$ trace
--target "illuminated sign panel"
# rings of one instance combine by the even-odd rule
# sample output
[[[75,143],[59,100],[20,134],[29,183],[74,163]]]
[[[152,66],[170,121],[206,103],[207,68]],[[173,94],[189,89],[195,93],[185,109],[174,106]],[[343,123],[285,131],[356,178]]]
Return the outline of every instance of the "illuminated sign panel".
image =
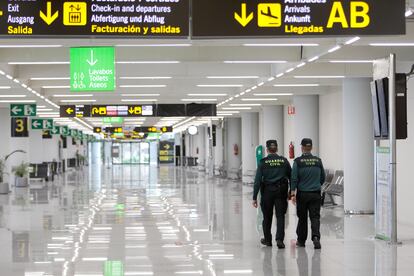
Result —
[[[335,1],[329,0],[251,0],[247,1],[233,0],[196,0],[192,4],[193,19],[192,24],[194,37],[246,37],[302,36],[315,35],[319,36],[358,35],[388,35],[405,34],[405,0],[339,0]]]
[[[104,36],[141,37],[185,37],[189,35],[189,0],[149,0],[145,1],[137,0],[101,0],[97,1],[83,0],[53,0],[18,1],[0,1],[0,34],[10,36],[68,36],[79,37],[83,36],[94,37]]]

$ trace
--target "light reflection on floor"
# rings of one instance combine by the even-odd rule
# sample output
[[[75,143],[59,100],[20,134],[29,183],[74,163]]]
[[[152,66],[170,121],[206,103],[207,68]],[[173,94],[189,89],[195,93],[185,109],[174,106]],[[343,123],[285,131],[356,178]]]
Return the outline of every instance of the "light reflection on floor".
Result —
[[[0,245],[3,250],[0,259],[0,276],[75,275],[107,275],[263,275],[311,276],[324,275],[371,275],[380,276],[413,275],[414,263],[414,242],[406,241],[402,247],[395,248],[373,240],[373,218],[369,216],[344,217],[340,209],[323,210],[322,227],[323,251],[315,251],[310,244],[304,249],[298,249],[294,246],[296,219],[294,209],[290,206],[287,222],[287,248],[283,250],[262,247],[258,244],[260,225],[256,212],[251,206],[252,188],[235,182],[217,178],[210,179],[202,172],[170,167],[128,166],[116,166],[102,169],[93,167],[66,174],[49,184],[32,183],[30,188],[13,189],[13,194],[0,196]],[[414,233],[413,229],[405,228],[403,234]]]

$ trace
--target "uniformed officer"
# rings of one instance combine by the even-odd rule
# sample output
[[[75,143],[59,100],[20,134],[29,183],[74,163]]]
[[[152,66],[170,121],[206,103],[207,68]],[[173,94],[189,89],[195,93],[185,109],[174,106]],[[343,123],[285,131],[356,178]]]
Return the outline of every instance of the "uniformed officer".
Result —
[[[308,217],[308,211],[310,216],[312,235],[311,237],[314,244],[315,249],[321,249],[320,238],[320,220],[321,198],[321,187],[325,180],[325,171],[321,159],[311,154],[313,145],[312,140],[308,138],[304,138],[301,142],[303,156],[296,158],[293,164],[291,183],[291,193],[292,201],[297,204],[297,215],[299,219],[297,227],[297,246],[304,248],[308,233],[308,225],[307,221]]]
[[[276,140],[268,140],[266,145],[268,156],[260,161],[257,169],[254,186],[253,205],[257,209],[257,196],[260,189],[261,193],[261,203],[260,203],[263,214],[263,228],[264,238],[260,239],[262,244],[268,246],[272,246],[272,235],[271,231],[273,215],[273,210],[275,207],[277,222],[276,242],[279,249],[286,248],[283,242],[285,234],[285,215],[287,210],[288,200],[288,193],[289,187],[288,183],[291,175],[291,167],[287,159],[277,154],[278,146]]]

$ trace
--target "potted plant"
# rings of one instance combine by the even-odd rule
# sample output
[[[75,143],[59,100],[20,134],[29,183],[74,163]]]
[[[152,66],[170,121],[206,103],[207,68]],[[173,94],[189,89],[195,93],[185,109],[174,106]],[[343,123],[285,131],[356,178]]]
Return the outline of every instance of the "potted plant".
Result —
[[[22,162],[21,164],[13,168],[12,171],[15,175],[15,186],[18,187],[27,187],[28,185],[29,163]]]
[[[9,158],[16,153],[26,153],[25,151],[21,150],[16,150],[2,158],[0,158],[0,194],[8,194],[9,192],[9,184],[6,182],[4,182],[4,177],[7,173],[7,168],[6,163]]]

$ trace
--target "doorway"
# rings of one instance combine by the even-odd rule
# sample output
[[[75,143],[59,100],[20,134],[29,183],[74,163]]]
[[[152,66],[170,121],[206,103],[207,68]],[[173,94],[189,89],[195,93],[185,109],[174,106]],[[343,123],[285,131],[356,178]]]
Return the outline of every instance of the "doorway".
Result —
[[[120,165],[141,164],[150,164],[150,144],[147,142],[113,142],[112,145],[112,163],[115,165]]]

